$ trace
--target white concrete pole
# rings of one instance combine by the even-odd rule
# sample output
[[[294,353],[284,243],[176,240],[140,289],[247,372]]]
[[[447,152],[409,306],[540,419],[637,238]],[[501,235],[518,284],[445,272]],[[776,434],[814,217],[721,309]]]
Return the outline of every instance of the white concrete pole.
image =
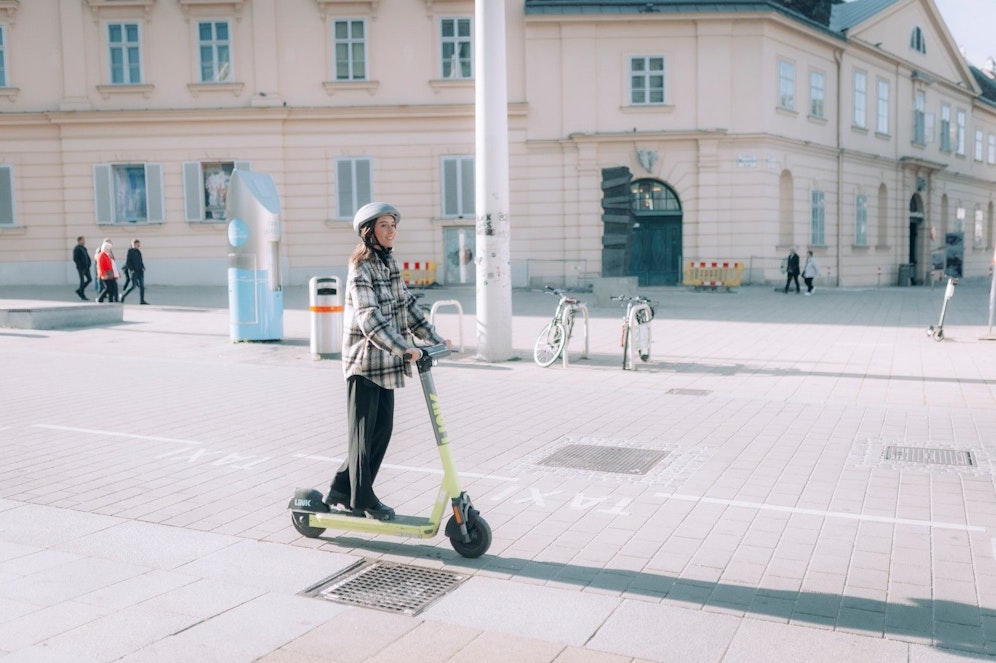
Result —
[[[506,57],[505,0],[475,0],[475,34],[474,39],[476,135],[475,179],[476,249],[476,302],[478,358],[485,361],[504,361],[512,358],[511,319],[511,274],[510,263],[508,141]]]

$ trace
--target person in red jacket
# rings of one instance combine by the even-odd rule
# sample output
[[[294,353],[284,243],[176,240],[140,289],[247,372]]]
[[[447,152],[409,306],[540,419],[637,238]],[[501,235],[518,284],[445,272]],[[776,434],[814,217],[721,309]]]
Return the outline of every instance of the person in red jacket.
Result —
[[[111,246],[110,242],[104,242],[98,255],[97,265],[98,273],[98,278],[105,284],[97,301],[104,302],[106,297],[109,302],[118,302],[118,288],[117,283],[118,271],[111,252]]]

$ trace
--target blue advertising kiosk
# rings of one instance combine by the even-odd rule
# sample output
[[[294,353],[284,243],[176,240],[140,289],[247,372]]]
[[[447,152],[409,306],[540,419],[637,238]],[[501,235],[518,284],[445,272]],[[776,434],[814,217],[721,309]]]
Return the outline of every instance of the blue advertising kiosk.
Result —
[[[230,334],[232,342],[281,340],[283,335],[283,294],[280,275],[280,201],[271,177],[263,173],[235,169],[229,183],[226,207],[229,251],[228,284],[230,316]]]

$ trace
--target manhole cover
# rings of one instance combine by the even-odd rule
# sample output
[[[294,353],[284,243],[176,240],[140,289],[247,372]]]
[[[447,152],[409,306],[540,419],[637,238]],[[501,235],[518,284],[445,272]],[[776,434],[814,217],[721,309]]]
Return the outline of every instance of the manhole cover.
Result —
[[[462,583],[468,576],[444,571],[375,560],[361,560],[304,591],[305,595],[345,604],[414,616]]]
[[[539,465],[635,475],[644,475],[658,463],[668,455],[668,451],[659,450],[577,444],[571,444],[560,449],[546,458],[538,462]]]
[[[671,388],[666,393],[678,395],[695,396],[704,396],[710,394],[712,390],[689,388]]]
[[[970,451],[963,451],[947,449],[898,446],[886,446],[882,455],[885,460],[958,466],[973,467],[977,464]]]

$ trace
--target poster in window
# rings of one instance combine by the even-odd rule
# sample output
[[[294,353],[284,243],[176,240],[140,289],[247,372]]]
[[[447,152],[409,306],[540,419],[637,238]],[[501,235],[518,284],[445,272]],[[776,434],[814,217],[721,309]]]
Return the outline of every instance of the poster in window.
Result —
[[[234,163],[206,163],[202,165],[203,172],[205,204],[205,219],[212,220],[224,220],[228,189],[232,173],[234,169]]]
[[[115,183],[115,220],[119,222],[143,222],[147,221],[145,165],[127,165],[115,167],[114,173]]]

